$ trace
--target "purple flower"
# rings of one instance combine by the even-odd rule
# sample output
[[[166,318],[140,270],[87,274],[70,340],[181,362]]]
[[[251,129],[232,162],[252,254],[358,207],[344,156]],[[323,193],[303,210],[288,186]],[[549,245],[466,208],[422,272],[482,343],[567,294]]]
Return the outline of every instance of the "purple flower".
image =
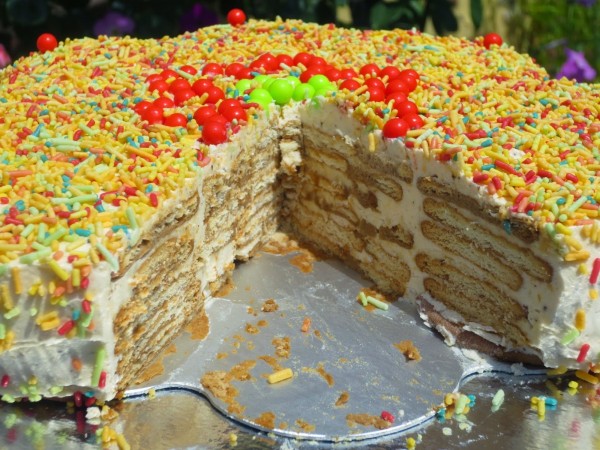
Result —
[[[591,7],[596,3],[596,0],[575,0],[575,3],[582,5],[582,6],[590,8]]]
[[[592,81],[596,76],[596,71],[587,61],[583,52],[579,52],[565,47],[566,55],[566,60],[556,75],[558,79],[565,77],[569,79],[573,79],[579,82]]]
[[[115,36],[129,35],[133,33],[135,26],[134,20],[127,16],[116,11],[109,11],[106,15],[97,21],[94,25],[94,32],[96,36],[102,35]]]
[[[182,32],[193,31],[203,27],[213,25],[219,23],[219,17],[211,10],[199,3],[195,3],[190,9],[183,14],[180,20],[180,27]]]

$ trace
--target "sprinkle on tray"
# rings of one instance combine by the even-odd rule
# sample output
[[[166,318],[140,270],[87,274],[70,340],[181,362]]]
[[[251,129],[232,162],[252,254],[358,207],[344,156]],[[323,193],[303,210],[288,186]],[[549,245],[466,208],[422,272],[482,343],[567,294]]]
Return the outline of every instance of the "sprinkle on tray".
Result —
[[[269,384],[275,384],[292,378],[293,376],[293,371],[289,368],[285,368],[283,369],[278,371],[274,373],[268,375],[267,380]]]

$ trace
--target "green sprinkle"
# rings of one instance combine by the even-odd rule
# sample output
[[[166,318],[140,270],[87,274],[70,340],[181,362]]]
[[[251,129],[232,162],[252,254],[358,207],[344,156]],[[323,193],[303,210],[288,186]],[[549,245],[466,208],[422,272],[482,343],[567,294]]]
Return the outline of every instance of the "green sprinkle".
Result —
[[[96,360],[95,362],[91,380],[91,386],[98,386],[106,355],[106,350],[104,346],[103,346],[98,349],[96,356]]]
[[[88,202],[95,203],[98,199],[98,194],[88,194],[86,195],[77,196],[69,198],[51,198],[51,203],[56,204],[72,204],[77,202],[82,203]]]
[[[91,306],[90,313],[83,313],[81,317],[81,320],[79,324],[81,327],[83,329],[87,328],[90,324],[93,317],[94,310],[94,306],[92,304]]]
[[[1,400],[8,403],[15,403],[15,399],[12,395],[8,394],[4,394],[3,396],[2,394]]]
[[[8,265],[6,264],[0,264],[0,276],[4,275],[8,270]]]
[[[63,391],[63,387],[59,386],[52,386],[49,390],[49,391],[52,395],[56,395],[62,392]]]
[[[5,319],[9,320],[19,315],[21,311],[19,307],[17,306],[16,306],[4,314]]]
[[[56,240],[58,240],[62,237],[66,235],[68,233],[68,229],[61,227],[47,237],[46,237],[42,243],[47,246],[49,245]]]
[[[561,340],[560,343],[565,346],[570,344],[571,343],[578,337],[579,337],[580,333],[577,329],[573,328],[568,332],[565,335]]]
[[[0,323],[0,340],[1,340],[5,339],[6,335],[6,328],[4,324]]]
[[[580,198],[571,204],[568,209],[569,212],[574,212],[578,209],[584,204],[585,204],[588,200],[587,196],[581,196]]]
[[[361,301],[363,306],[367,306],[368,302],[366,295],[361,291],[359,294],[359,298]]]
[[[38,309],[34,307],[33,307],[29,309],[29,313],[31,317],[35,317],[38,313]]]
[[[40,259],[42,259],[48,256],[53,252],[50,248],[45,247],[44,249],[24,255],[19,258],[19,261],[24,264],[31,264],[36,261]]]
[[[458,399],[455,406],[455,413],[457,414],[461,414],[463,413],[465,408],[470,402],[470,401],[469,397],[463,394],[461,394]]]
[[[377,299],[371,296],[367,296],[367,301],[374,306],[380,309],[387,311],[388,309],[388,304]]]
[[[18,420],[17,414],[11,413],[5,417],[4,424],[6,428],[11,428],[15,425],[17,424]]]
[[[96,245],[96,249],[101,253],[109,264],[110,264],[114,271],[118,271],[120,266],[119,267],[119,262],[102,243],[98,242]]]
[[[136,229],[139,227],[132,207],[130,205],[126,210],[126,215],[130,223],[131,227],[131,228]]]
[[[504,391],[500,388],[495,394],[492,400],[492,410],[493,412],[497,411],[504,401],[505,395]]]
[[[35,228],[34,224],[31,224],[31,223],[27,225],[20,234],[21,236],[25,238],[29,236],[34,230]]]

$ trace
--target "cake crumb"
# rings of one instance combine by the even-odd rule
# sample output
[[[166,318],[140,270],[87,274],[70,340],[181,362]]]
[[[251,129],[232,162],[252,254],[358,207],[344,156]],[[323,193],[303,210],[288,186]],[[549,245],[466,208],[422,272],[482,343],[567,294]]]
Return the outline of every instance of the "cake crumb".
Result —
[[[391,423],[385,420],[378,416],[362,413],[364,414],[348,414],[346,417],[346,421],[349,427],[354,427],[358,424],[359,425],[368,426],[372,426],[378,429],[382,430],[390,427]]]
[[[265,427],[263,428],[274,429],[275,427],[275,420],[276,416],[273,412],[267,411],[269,412],[263,412],[260,416],[255,419],[254,420],[255,423],[259,425]]]
[[[335,406],[338,407],[345,405],[349,400],[350,395],[348,391],[343,391],[340,395],[335,403]]]
[[[309,423],[302,419],[295,420],[295,424],[303,431],[308,433],[314,431],[316,427],[315,426],[315,425]]]
[[[393,345],[405,356],[406,360],[413,361],[420,361],[421,357],[420,352],[411,340],[405,340]]]
[[[275,354],[281,358],[287,359],[289,357],[291,349],[290,341],[290,337],[284,337],[280,338],[273,338],[272,343],[275,347]]]
[[[210,326],[209,319],[204,310],[198,316],[194,317],[190,323],[186,326],[184,330],[189,333],[192,340],[204,340],[208,335]]]
[[[253,325],[249,323],[246,323],[245,331],[249,334],[256,334],[260,333],[260,329],[256,326]]]
[[[261,311],[266,312],[273,312],[277,311],[279,307],[275,300],[271,298],[266,300],[261,307]]]

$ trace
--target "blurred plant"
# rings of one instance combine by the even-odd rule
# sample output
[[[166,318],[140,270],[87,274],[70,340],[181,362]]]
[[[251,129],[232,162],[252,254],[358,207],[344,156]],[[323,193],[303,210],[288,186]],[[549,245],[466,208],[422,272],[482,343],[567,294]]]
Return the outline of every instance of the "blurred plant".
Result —
[[[556,0],[550,1],[528,0],[507,0],[512,13],[510,23],[512,35],[511,42],[520,51],[529,53],[551,74],[559,77],[563,76],[579,81],[598,81],[598,71],[594,68],[600,68],[600,31],[597,26],[600,22],[600,3],[596,0]]]

